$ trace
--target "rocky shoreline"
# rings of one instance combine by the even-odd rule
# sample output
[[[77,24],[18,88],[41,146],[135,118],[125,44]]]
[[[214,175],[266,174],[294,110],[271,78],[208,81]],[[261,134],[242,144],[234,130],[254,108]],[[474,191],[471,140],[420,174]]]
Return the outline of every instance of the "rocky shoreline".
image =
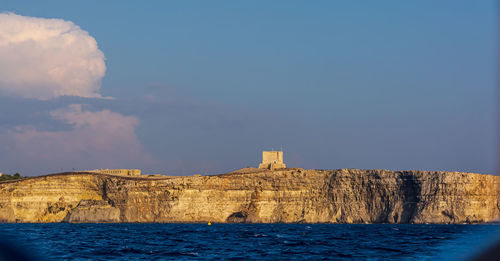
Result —
[[[248,169],[212,176],[127,177],[89,173],[62,173],[0,183],[0,222],[173,222],[252,223],[440,223],[446,224],[481,223],[496,221],[500,215],[500,176],[457,172],[402,171],[348,169],[336,170],[308,170],[296,168],[274,170]]]

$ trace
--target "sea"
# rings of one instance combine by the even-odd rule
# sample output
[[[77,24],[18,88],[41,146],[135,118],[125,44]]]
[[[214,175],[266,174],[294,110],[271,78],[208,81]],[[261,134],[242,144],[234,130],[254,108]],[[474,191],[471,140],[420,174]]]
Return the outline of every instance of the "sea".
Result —
[[[500,239],[500,225],[455,225],[379,224],[191,224],[139,224],[135,223],[105,224],[84,224],[53,223],[49,224],[0,224],[0,260],[59,260],[341,260],[345,259],[358,260],[457,260],[470,258]]]

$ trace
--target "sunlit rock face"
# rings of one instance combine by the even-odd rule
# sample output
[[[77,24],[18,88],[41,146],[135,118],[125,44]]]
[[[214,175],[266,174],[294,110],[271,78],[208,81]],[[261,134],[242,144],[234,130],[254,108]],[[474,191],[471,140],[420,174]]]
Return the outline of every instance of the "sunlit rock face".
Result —
[[[0,222],[199,222],[294,223],[300,222],[307,223],[476,223],[496,220],[500,214],[500,176],[453,172],[401,171],[371,170],[305,170],[296,168],[272,171],[255,169],[248,169],[226,174],[211,176],[169,177],[125,177],[87,173],[52,175],[0,184]]]

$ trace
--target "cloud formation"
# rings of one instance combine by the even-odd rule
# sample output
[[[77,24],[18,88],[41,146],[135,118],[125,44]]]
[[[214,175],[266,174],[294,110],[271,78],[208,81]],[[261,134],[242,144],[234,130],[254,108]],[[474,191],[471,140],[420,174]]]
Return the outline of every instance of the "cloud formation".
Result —
[[[101,86],[101,80],[105,73],[106,69],[104,54],[99,50],[95,39],[74,23],[60,19],[49,19],[23,16],[12,13],[0,13],[0,89],[6,94],[35,99],[46,100],[62,96],[97,97],[101,97],[99,90]]]
[[[32,126],[19,126],[14,129],[7,130],[0,134],[0,145],[3,149],[5,157],[2,162],[18,162],[12,168],[19,166],[19,162],[25,162],[30,165],[22,168],[33,173],[43,173],[59,171],[62,166],[67,171],[69,166],[76,169],[97,168],[121,168],[153,163],[152,158],[146,153],[134,130],[140,121],[135,116],[127,116],[107,110],[97,111],[85,110],[82,104],[72,104],[65,108],[55,110],[50,113],[52,117],[69,125],[69,129],[57,131],[41,131]]]

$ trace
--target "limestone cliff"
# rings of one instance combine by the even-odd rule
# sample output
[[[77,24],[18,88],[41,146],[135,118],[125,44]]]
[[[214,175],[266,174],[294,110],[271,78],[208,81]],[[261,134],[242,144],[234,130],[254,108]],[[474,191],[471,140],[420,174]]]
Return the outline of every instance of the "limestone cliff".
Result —
[[[73,173],[57,174],[10,182],[0,183],[0,222],[208,222],[244,222],[267,223],[271,222],[344,223],[469,223],[495,221],[500,215],[500,176],[453,172],[397,171],[375,170],[307,170],[294,168],[271,171],[251,169],[213,176],[166,177],[124,177],[90,173]]]

